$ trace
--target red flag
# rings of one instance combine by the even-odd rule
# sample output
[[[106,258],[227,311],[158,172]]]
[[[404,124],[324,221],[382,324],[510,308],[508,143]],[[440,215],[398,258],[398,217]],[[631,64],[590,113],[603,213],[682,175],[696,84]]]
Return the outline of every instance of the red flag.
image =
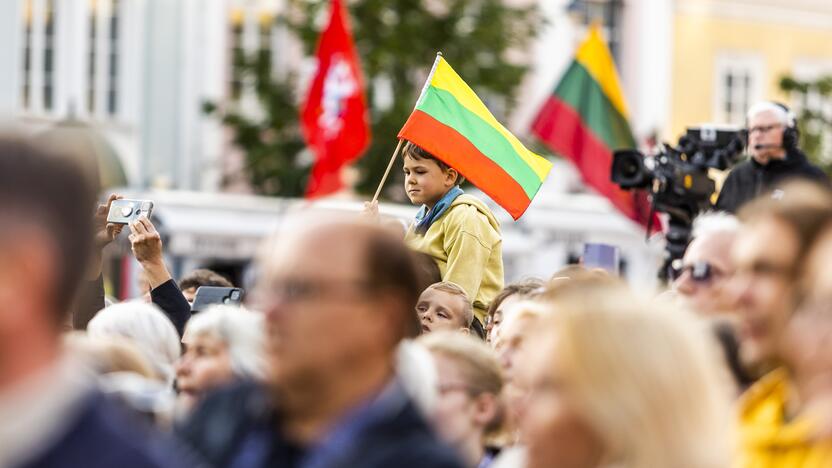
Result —
[[[330,20],[319,41],[317,52],[318,67],[302,110],[302,126],[307,143],[315,154],[315,161],[305,195],[309,198],[335,193],[343,187],[340,174],[343,167],[358,157],[366,148],[370,140],[368,112],[364,95],[364,85],[359,62],[350,33],[347,14],[341,0],[332,0]]]

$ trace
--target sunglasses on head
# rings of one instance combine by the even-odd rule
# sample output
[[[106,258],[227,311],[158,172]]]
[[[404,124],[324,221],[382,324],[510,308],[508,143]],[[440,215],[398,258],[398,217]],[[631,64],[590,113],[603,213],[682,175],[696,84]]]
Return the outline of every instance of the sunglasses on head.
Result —
[[[685,265],[680,265],[674,268],[675,278],[681,277],[686,271],[689,272],[690,276],[693,281],[702,283],[710,281],[713,277],[715,273],[714,267],[709,263],[705,261],[698,261],[700,262],[695,262]]]

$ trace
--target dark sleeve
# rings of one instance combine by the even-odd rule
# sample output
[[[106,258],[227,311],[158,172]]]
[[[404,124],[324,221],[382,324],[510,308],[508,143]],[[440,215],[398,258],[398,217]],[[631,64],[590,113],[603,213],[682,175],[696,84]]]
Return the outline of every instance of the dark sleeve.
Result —
[[[100,274],[96,280],[83,282],[82,290],[76,300],[72,313],[72,325],[74,330],[85,330],[89,322],[99,311],[105,307],[105,295],[103,281],[103,276]]]
[[[164,283],[151,290],[151,298],[153,303],[162,309],[167,316],[175,326],[180,336],[184,333],[185,326],[191,315],[191,309],[190,305],[172,278]]]
[[[216,467],[227,466],[231,458],[235,457],[241,442],[247,435],[260,429],[272,429],[271,421],[268,417],[271,413],[268,396],[254,383],[245,381],[233,383],[229,386],[220,388],[209,393],[196,407],[187,418],[174,426],[174,432],[177,438],[200,457]]]

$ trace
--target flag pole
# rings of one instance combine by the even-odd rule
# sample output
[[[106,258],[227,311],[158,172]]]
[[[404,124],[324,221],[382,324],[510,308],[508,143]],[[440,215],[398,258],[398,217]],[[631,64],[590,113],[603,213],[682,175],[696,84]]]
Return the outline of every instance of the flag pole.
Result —
[[[404,141],[403,139],[399,139],[398,143],[392,155],[389,163],[373,197],[372,202],[373,204],[377,201],[383,186],[391,170],[396,158],[398,155]],[[429,86],[437,66],[442,58],[442,52],[437,52],[435,61],[431,69],[424,86],[417,101],[416,107],[424,95]]]
[[[380,194],[383,186],[389,174],[401,148],[404,141],[403,139],[399,139],[398,143],[391,157],[390,161],[382,178],[379,184],[372,200],[373,203],[377,201]]]

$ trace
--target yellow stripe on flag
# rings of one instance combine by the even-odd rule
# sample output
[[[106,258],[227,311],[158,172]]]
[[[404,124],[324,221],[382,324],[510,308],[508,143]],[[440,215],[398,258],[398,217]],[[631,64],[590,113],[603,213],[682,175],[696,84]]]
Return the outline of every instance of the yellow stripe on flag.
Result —
[[[580,45],[575,58],[588,72],[596,81],[612,104],[626,120],[629,115],[613,59],[601,35],[600,27],[596,24],[591,27],[589,37]]]
[[[533,170],[541,180],[545,178],[552,164],[544,158],[526,149],[520,141],[497,121],[475,93],[442,57],[437,65],[429,85],[448,92],[465,108],[482,119],[506,138],[517,153]]]

